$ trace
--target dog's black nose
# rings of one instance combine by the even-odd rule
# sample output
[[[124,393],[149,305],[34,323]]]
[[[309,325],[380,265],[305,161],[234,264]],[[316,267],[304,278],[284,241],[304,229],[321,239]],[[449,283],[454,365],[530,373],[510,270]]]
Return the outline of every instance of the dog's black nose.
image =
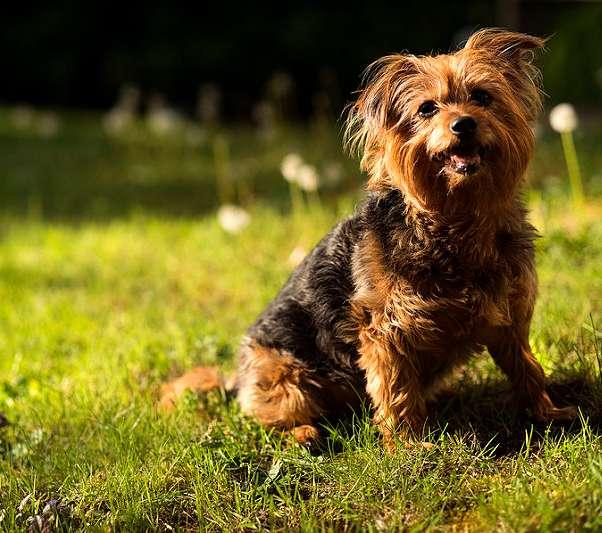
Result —
[[[450,127],[451,131],[456,135],[461,136],[469,135],[475,132],[477,125],[476,121],[472,117],[468,116],[460,116],[451,122]]]

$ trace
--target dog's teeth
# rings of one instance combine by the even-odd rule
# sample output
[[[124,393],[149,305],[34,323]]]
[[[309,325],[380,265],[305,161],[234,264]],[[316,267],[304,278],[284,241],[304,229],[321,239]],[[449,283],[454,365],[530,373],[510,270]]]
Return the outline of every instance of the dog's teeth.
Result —
[[[451,161],[456,165],[474,165],[480,163],[480,157],[478,154],[464,155],[459,155],[455,154],[451,156]]]
[[[450,160],[451,165],[455,171],[461,174],[469,174],[473,173],[477,169],[480,164],[481,159],[479,154],[462,155],[456,154],[451,155]]]

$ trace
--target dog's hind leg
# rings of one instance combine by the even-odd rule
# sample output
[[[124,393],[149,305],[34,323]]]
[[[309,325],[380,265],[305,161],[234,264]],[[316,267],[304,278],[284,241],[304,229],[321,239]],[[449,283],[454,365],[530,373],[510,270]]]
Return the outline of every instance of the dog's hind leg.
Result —
[[[321,418],[327,415],[338,415],[360,404],[361,398],[351,378],[342,373],[329,377],[322,374],[288,352],[262,346],[252,341],[248,341],[241,347],[239,368],[236,377],[226,380],[215,367],[198,368],[163,386],[159,407],[166,411],[172,409],[178,399],[186,390],[201,393],[220,388],[228,392],[235,391],[243,413],[253,417],[265,426],[290,435],[300,444],[310,445],[320,439],[317,424]]]
[[[250,342],[242,347],[237,384],[237,395],[242,411],[246,414],[254,417],[265,426],[290,433],[301,444],[308,444],[320,438],[316,423],[325,414],[327,399],[325,395],[331,393],[315,371],[289,353],[266,347]]]

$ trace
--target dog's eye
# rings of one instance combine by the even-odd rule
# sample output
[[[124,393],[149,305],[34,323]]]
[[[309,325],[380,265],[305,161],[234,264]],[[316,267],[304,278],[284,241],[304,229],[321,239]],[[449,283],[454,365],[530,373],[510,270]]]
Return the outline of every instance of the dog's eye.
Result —
[[[470,97],[471,101],[482,107],[487,107],[491,103],[492,99],[491,95],[486,91],[482,89],[476,89],[471,92]]]
[[[438,109],[435,101],[430,100],[421,104],[418,109],[418,114],[423,117],[428,117],[432,116],[437,113]]]

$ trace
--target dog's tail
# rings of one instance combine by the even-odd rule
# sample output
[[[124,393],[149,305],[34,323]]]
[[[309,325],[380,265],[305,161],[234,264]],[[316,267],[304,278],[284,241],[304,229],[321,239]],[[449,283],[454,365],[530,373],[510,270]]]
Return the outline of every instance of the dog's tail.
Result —
[[[198,367],[175,379],[165,384],[161,388],[160,399],[158,405],[158,409],[162,411],[171,411],[175,406],[178,399],[187,391],[199,394],[208,392],[212,390],[223,390],[226,394],[234,392],[236,385],[236,375],[225,376],[215,367]]]

